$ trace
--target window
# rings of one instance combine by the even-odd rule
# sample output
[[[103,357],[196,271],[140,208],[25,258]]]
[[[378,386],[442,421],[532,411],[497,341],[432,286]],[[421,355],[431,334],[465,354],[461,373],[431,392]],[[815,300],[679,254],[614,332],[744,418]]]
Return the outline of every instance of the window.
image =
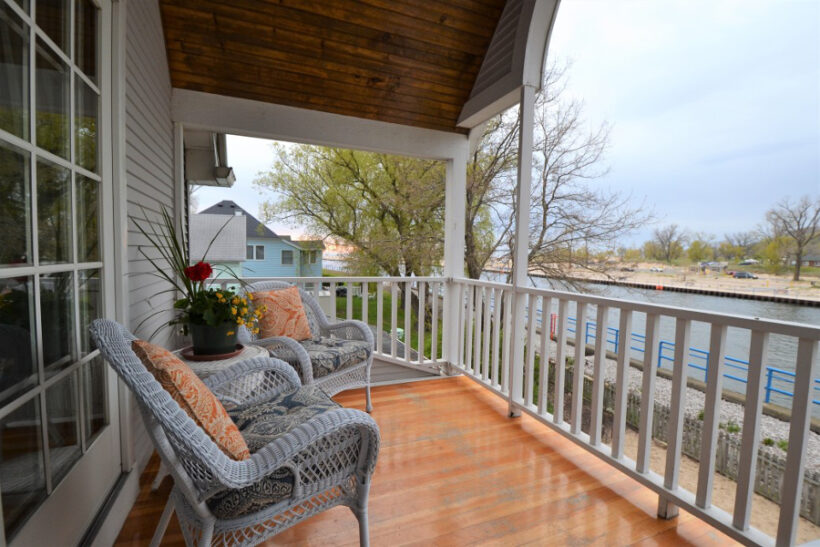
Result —
[[[281,254],[281,261],[282,265],[292,265],[293,263],[293,251],[291,250],[283,250]]]
[[[315,264],[318,262],[318,258],[319,252],[317,251],[310,251],[309,255],[310,259],[310,264]]]
[[[0,455],[0,503],[3,514],[0,543],[9,541],[89,449],[96,436],[108,425],[106,366],[87,334],[90,322],[103,314],[102,191],[104,181],[99,160],[100,95],[103,90],[99,73],[100,9],[93,0],[18,2],[0,1],[0,194],[4,208],[0,216],[4,240],[0,248],[0,363],[0,438],[7,440]]]
[[[264,260],[264,245],[246,245],[246,260]]]

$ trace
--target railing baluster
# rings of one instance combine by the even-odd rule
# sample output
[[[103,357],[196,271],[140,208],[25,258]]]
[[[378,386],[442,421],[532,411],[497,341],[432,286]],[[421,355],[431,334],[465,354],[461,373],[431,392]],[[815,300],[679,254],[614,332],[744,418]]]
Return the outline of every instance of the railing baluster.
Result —
[[[547,397],[548,390],[549,350],[549,321],[548,321],[552,300],[546,296],[541,296],[541,324],[540,329],[541,333],[540,340],[539,363],[540,361],[539,372],[538,407],[538,413],[544,415],[548,412]]]
[[[438,353],[438,311],[440,284],[438,283],[431,283],[431,308],[432,314],[431,337],[431,358],[434,362],[439,360]]]
[[[524,405],[531,406],[533,399],[534,377],[536,334],[536,324],[537,308],[536,310],[537,297],[531,293],[527,295],[527,321],[526,344],[526,365],[524,381]]]
[[[376,288],[377,292],[376,295],[377,302],[376,317],[376,353],[383,353],[383,282],[376,282]]]
[[[426,303],[426,284],[423,282],[417,282],[418,303],[417,324],[418,339],[417,343],[418,347],[417,355],[419,364],[423,363],[425,357],[424,353],[425,345],[424,340],[425,336]]]
[[[622,337],[618,349],[617,364],[615,382],[615,392],[612,447],[612,458],[619,459],[623,458],[623,451],[626,423],[628,389],[627,374],[629,366],[632,323],[632,310],[620,308],[619,331]]]
[[[499,386],[499,368],[501,329],[501,321],[504,302],[503,290],[499,289],[493,289],[494,301],[492,343],[492,353],[491,378],[493,386]]]
[[[465,287],[463,283],[457,283],[457,300],[459,303],[458,323],[456,331],[458,338],[458,348],[457,365],[461,367],[464,366],[464,357],[465,331],[466,315],[464,291]]]
[[[696,495],[696,502],[697,506],[705,509],[711,507],[712,488],[714,476],[716,447],[717,443],[720,400],[722,392],[723,366],[725,355],[725,345],[727,330],[726,325],[713,323],[711,328],[706,391],[699,469],[698,484]]]
[[[573,367],[573,385],[571,415],[571,432],[576,435],[581,432],[583,404],[584,368],[585,354],[584,325],[586,324],[587,310],[587,303],[576,302],[575,340],[575,355]]]
[[[597,307],[595,349],[593,368],[593,379],[591,408],[590,443],[594,446],[598,446],[601,441],[601,435],[603,412],[603,401],[605,377],[604,367],[606,356],[606,336],[608,325],[608,307],[599,304]]]
[[[361,320],[366,324],[368,324],[368,316],[369,308],[368,291],[369,287],[367,282],[363,282],[361,285],[361,291],[362,305]]]
[[[353,319],[353,282],[349,280],[346,284],[346,319],[349,320]]]
[[[670,403],[670,415],[668,425],[666,460],[664,486],[668,489],[673,490],[677,489],[679,476],[682,447],[682,443],[687,377],[687,353],[690,346],[691,330],[691,321],[681,318],[677,318],[675,332],[675,347],[672,376],[672,389]],[[670,518],[677,515],[677,510],[666,497],[661,496],[659,500],[658,515],[664,518]]]
[[[747,374],[747,384],[742,434],[741,449],[738,467],[738,474],[733,517],[733,524],[737,529],[748,530],[749,526],[751,506],[755,483],[755,470],[760,439],[760,425],[762,412],[764,361],[768,347],[768,333],[759,331],[752,331],[749,354],[749,366]]]
[[[398,332],[398,290],[399,282],[392,282],[391,285],[391,357],[396,358],[397,354]]]
[[[776,539],[778,545],[792,545],[796,540],[806,454],[806,448],[811,418],[812,393],[814,384],[812,373],[816,361],[818,341],[800,337],[796,356],[794,386],[786,463],[783,480],[781,506]]]
[[[484,288],[477,286],[475,290],[475,299],[474,303],[475,313],[474,320],[473,357],[473,361],[471,369],[474,376],[480,376],[481,367],[482,317],[484,292]]]
[[[330,321],[335,322],[337,317],[336,308],[337,303],[336,296],[336,283],[331,281],[330,286],[330,301],[332,302],[331,309]]]
[[[486,287],[485,291],[484,312],[483,340],[482,365],[481,376],[483,380],[488,380],[490,376],[490,346],[491,324],[492,312],[491,307],[494,290]]]
[[[410,352],[412,348],[411,326],[412,310],[412,281],[407,281],[404,285],[404,335],[403,339],[404,349],[404,361],[411,361],[411,357]]]
[[[503,344],[501,381],[502,387],[502,392],[507,393],[509,389],[509,374],[511,346],[512,334],[511,336],[512,314],[512,307],[513,293],[512,289],[507,289],[504,301],[505,307],[504,311]]]
[[[652,436],[652,429],[654,410],[654,396],[657,367],[658,345],[655,340],[659,337],[660,315],[649,313],[646,317],[646,323],[645,346],[642,377],[638,448],[636,467],[637,473],[647,473],[650,468],[650,460]]]
[[[559,425],[563,423],[566,359],[566,337],[568,310],[568,301],[564,299],[559,299],[558,317],[556,331],[556,349],[555,368],[554,391],[554,413],[553,418],[555,423]]]
[[[473,343],[473,336],[474,298],[476,287],[472,285],[466,285],[467,293],[467,304],[465,326],[465,353],[464,366],[467,371],[471,370],[472,363]]]

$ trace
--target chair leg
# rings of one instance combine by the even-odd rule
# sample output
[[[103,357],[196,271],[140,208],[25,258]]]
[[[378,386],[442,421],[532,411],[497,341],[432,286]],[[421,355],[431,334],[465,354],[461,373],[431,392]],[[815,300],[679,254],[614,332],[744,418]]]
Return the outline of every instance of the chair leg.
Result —
[[[368,514],[367,508],[366,506],[358,510],[357,515],[356,515],[359,523],[360,543],[360,547],[369,547],[369,537]]]
[[[159,522],[156,528],[150,543],[150,547],[159,547],[160,544],[163,538],[171,517],[174,511],[173,503],[170,497],[167,501]]]
[[[205,523],[205,525],[202,531],[202,535],[200,541],[200,547],[210,547],[213,537],[215,521],[210,521]]]
[[[151,485],[151,491],[156,491],[160,486],[164,478],[170,474],[165,466],[164,462],[160,461],[160,466],[154,479]]]
[[[373,409],[371,398],[371,389],[369,381],[366,387],[366,412],[371,413]]]

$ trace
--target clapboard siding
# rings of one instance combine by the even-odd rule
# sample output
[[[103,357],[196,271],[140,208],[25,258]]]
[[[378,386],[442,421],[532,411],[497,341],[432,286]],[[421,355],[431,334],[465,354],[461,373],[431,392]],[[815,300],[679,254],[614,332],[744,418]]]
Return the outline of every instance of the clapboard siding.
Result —
[[[162,207],[172,206],[174,202],[173,125],[171,121],[171,88],[158,3],[152,0],[127,1],[126,72],[126,162],[128,214],[142,217],[144,210],[151,221],[157,221]],[[129,222],[128,240],[129,294],[130,298],[129,315],[130,327],[134,329],[157,309],[172,309],[173,294],[154,295],[168,285],[144,273],[152,271],[152,266],[138,253],[138,246],[147,244],[146,238]],[[135,406],[132,426],[135,454],[138,464],[143,465],[151,453],[151,444]],[[170,313],[150,318],[135,333],[146,338],[159,326],[170,318]],[[158,343],[174,345],[170,330],[155,338]]]

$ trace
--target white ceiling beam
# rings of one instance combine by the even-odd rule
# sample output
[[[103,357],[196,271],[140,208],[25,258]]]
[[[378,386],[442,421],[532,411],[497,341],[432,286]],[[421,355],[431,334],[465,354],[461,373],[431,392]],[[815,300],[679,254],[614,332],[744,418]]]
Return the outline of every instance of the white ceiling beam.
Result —
[[[172,118],[186,127],[238,135],[301,143],[443,160],[453,159],[463,153],[467,135],[409,126],[226,96],[174,88],[172,92]]]

